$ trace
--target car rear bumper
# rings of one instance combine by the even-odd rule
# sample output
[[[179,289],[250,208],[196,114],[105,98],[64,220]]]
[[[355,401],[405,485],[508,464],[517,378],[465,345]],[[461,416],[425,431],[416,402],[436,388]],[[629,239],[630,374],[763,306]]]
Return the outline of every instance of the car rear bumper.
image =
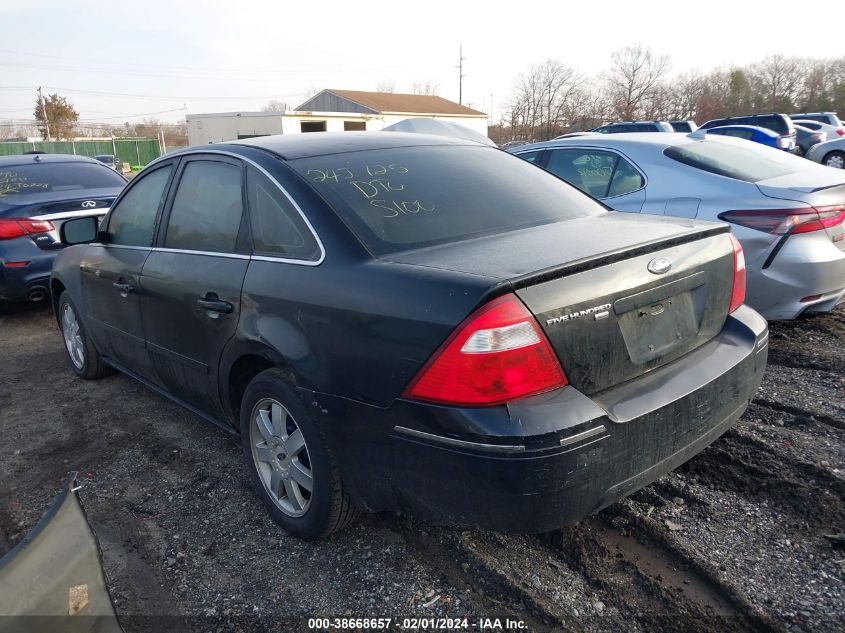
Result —
[[[0,300],[11,301],[40,300],[46,299],[49,295],[49,279],[56,251],[43,251],[33,245],[31,248],[10,250],[4,248],[0,255]],[[6,264],[12,262],[29,262],[24,265],[9,267]]]
[[[845,295],[845,254],[824,231],[789,236],[771,260],[767,268],[748,269],[748,291],[747,302],[769,320],[794,319],[805,311],[820,311],[832,309]]]
[[[501,407],[464,409],[398,401],[389,408],[355,412],[355,406],[312,394],[314,406],[334,419],[336,453],[354,498],[366,509],[404,511],[426,518],[443,519],[508,532],[543,532],[580,519],[637,490],[681,464],[715,440],[741,416],[760,383],[766,362],[769,335],[764,319],[745,306],[731,315],[719,336],[679,360],[589,398],[570,386]]]

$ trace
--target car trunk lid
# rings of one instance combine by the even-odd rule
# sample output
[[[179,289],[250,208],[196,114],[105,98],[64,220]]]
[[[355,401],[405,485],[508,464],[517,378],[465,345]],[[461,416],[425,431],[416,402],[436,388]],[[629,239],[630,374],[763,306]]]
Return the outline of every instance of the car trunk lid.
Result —
[[[507,282],[535,316],[558,357],[570,383],[587,394],[593,394],[636,377],[683,356],[714,337],[722,329],[728,310],[733,280],[733,250],[724,225],[684,220],[610,213],[465,242],[393,255],[387,260],[494,277]]]

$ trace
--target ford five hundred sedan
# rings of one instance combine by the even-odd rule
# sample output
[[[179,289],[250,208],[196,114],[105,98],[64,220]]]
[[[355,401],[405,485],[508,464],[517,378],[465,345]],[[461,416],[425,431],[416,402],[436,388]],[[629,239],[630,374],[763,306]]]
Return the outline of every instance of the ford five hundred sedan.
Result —
[[[50,287],[72,370],[90,380],[117,368],[240,437],[246,467],[257,494],[279,525],[300,538],[320,538],[348,524],[359,511],[395,511],[503,531],[540,532],[577,520],[642,487],[704,449],[739,418],[758,386],[767,360],[767,322],[744,304],[745,277],[742,249],[723,224],[616,213],[556,177],[500,150],[460,139],[386,132],[268,137],[186,150],[155,161],[127,186],[100,225],[85,217],[63,224],[64,249],[55,262]]]

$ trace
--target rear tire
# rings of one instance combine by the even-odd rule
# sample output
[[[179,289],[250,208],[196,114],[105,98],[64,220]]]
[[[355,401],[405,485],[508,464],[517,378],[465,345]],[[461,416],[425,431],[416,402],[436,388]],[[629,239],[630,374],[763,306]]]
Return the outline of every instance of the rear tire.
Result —
[[[829,153],[823,158],[822,163],[827,166],[841,169],[845,168],[845,153],[838,151],[834,151]]]
[[[359,514],[345,491],[332,451],[323,431],[313,419],[285,373],[278,369],[269,369],[256,376],[248,385],[241,404],[240,426],[243,457],[252,486],[274,521],[292,535],[307,540],[323,538],[353,523]]]
[[[76,374],[86,380],[98,379],[115,372],[112,368],[104,363],[98,351],[88,336],[81,317],[68,292],[66,291],[60,295],[57,314],[60,328],[68,357],[71,367]]]

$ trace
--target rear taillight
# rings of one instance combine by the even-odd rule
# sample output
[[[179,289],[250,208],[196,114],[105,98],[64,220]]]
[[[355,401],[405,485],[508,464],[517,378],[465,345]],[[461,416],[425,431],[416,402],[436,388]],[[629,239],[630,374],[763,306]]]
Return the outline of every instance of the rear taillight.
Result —
[[[746,269],[744,255],[742,247],[738,240],[733,235],[729,235],[733,246],[734,266],[734,271],[733,286],[730,303],[729,312],[733,312],[744,303],[746,291]]]
[[[791,138],[782,136],[777,138],[777,144],[779,148],[784,149],[790,147],[791,143]]]
[[[2,218],[0,221],[0,239],[10,239],[32,234],[44,233],[54,230],[53,224],[49,221],[33,220],[25,218],[21,219],[11,218]]]
[[[845,129],[841,128],[836,129],[836,133],[838,136],[842,136],[845,135]]]
[[[775,235],[797,234],[821,230],[833,227],[845,221],[845,205],[833,205],[820,207],[806,207],[797,209],[739,210],[729,211],[719,214],[719,218],[728,222]]]
[[[483,406],[500,404],[562,387],[569,383],[551,346],[536,320],[515,295],[509,294],[492,301],[472,313],[438,349],[408,386],[403,395],[409,398],[453,405]]]

